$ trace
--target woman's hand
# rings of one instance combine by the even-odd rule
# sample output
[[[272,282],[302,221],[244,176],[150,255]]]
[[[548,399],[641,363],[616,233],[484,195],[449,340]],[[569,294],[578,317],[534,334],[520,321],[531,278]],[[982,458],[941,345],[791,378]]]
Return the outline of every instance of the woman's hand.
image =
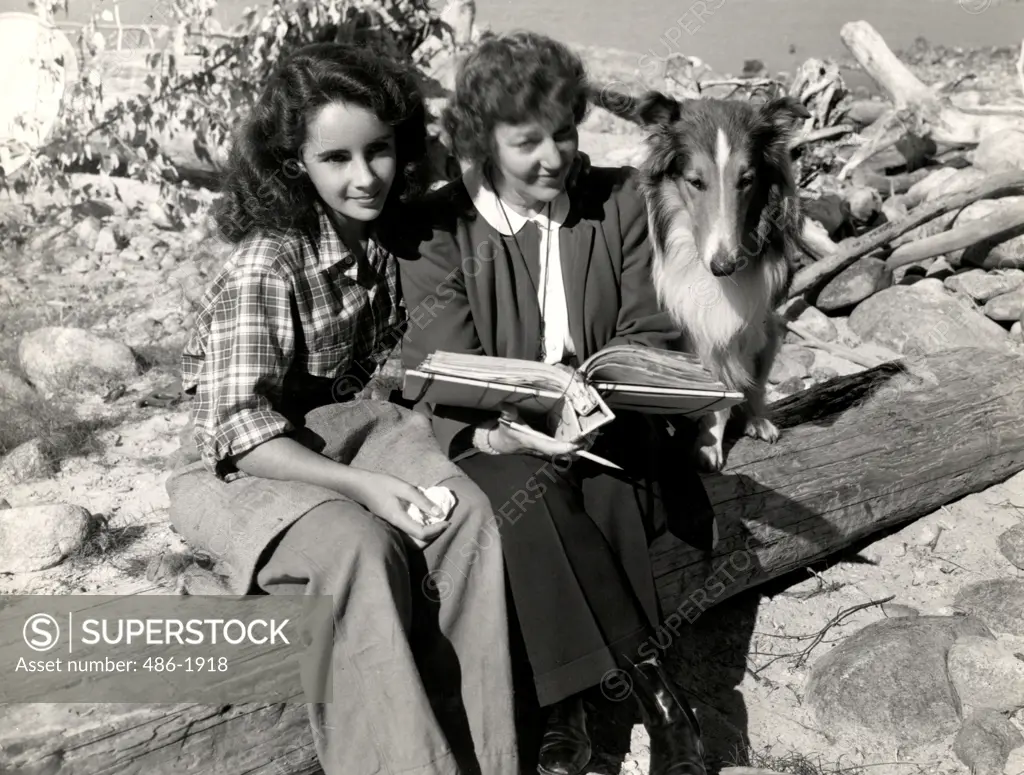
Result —
[[[520,430],[499,422],[496,427],[480,429],[486,434],[486,443],[499,454],[513,454],[522,453],[539,455],[545,457],[572,454],[582,447],[580,443],[559,441],[537,431]],[[502,418],[510,422],[522,424],[517,410],[513,407],[503,407]]]
[[[410,503],[419,507],[422,512],[435,516],[441,516],[441,510],[422,492],[410,483],[388,474],[356,469],[350,469],[354,475],[352,482],[345,488],[345,494],[394,527],[409,536],[420,549],[424,548],[448,527],[447,521],[425,526],[408,515],[407,508]]]

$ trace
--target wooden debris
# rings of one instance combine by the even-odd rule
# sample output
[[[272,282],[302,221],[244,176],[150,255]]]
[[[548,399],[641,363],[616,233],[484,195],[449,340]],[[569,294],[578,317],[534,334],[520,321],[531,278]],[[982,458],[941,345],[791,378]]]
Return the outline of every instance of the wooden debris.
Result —
[[[992,175],[966,191],[949,194],[918,206],[902,220],[886,223],[863,235],[840,243],[838,251],[799,271],[794,277],[789,294],[790,299],[805,293],[814,293],[830,280],[861,257],[888,244],[895,238],[947,212],[960,209],[976,201],[1008,195],[1024,193],[1024,171],[1013,171]]]

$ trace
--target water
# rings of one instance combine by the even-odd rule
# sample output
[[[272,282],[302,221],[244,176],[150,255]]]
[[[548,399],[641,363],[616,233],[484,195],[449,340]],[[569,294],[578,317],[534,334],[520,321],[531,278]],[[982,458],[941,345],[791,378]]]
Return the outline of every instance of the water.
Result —
[[[864,19],[875,27],[894,50],[907,46],[919,35],[933,42],[967,47],[1019,45],[1024,34],[1024,2],[995,3],[991,0],[681,0],[479,0],[478,20],[500,30],[521,27],[531,28],[570,42],[635,51],[641,71],[653,68],[652,61],[674,52],[698,56],[720,71],[740,71],[745,58],[760,58],[772,70],[791,69],[808,57],[845,53],[838,31],[845,22]],[[159,24],[160,0],[120,0],[122,23]],[[251,0],[220,0],[215,16],[226,26],[234,25]],[[70,20],[84,21],[91,7],[110,7],[111,0],[70,0]],[[0,0],[0,10],[27,10],[26,0]]]

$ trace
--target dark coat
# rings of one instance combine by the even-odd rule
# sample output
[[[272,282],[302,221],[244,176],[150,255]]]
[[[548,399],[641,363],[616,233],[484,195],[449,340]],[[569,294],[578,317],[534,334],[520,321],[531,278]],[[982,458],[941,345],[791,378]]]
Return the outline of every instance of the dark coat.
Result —
[[[417,252],[406,249],[399,253],[402,291],[410,318],[401,352],[404,368],[416,368],[429,353],[440,350],[525,359],[538,358],[540,334],[540,311],[535,289],[539,279],[538,230],[530,223],[513,238],[502,234],[478,213],[461,178],[432,193],[419,207],[408,225],[422,236]],[[637,188],[634,169],[592,167],[582,175],[570,191],[570,211],[558,233],[571,336],[580,362],[607,345],[634,343],[670,349],[680,345],[680,333],[659,305],[650,275],[652,256],[645,203]],[[431,416],[438,440],[453,459],[470,452],[468,427],[494,413],[443,406],[417,407]],[[663,445],[672,443],[661,425],[637,416],[618,419],[611,424],[641,423],[648,432],[638,437],[633,429],[626,437],[651,439],[648,450],[624,450],[630,460],[649,457],[638,453],[671,454]],[[688,481],[686,500],[706,521],[711,509],[698,475],[682,476],[676,470],[674,478]],[[689,452],[675,464],[691,467]]]

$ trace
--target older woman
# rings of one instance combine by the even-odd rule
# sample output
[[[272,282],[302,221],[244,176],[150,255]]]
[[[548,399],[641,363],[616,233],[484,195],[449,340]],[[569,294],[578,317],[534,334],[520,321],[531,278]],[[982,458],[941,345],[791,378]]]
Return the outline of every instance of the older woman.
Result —
[[[409,369],[437,350],[541,360],[570,367],[604,347],[625,342],[665,348],[676,346],[679,334],[659,307],[649,277],[651,256],[645,207],[630,168],[591,168],[578,152],[578,128],[587,108],[587,83],[582,62],[562,44],[537,34],[521,33],[486,38],[462,63],[444,124],[466,169],[462,177],[434,193],[423,208],[430,227],[417,259],[400,261],[401,279],[412,321],[402,350]],[[695,471],[680,469],[679,435],[643,416],[622,412],[591,450],[619,462],[623,473],[572,455],[577,446],[529,436],[497,423],[498,414],[430,405],[436,433],[444,448],[488,495],[497,515],[512,600],[540,704],[550,710],[539,754],[539,772],[560,775],[582,771],[591,755],[581,694],[604,683],[605,693],[634,693],[652,741],[651,774],[697,775],[705,772],[698,723],[685,698],[660,665],[654,632],[660,620],[647,542],[665,525],[681,538],[711,511]]]

